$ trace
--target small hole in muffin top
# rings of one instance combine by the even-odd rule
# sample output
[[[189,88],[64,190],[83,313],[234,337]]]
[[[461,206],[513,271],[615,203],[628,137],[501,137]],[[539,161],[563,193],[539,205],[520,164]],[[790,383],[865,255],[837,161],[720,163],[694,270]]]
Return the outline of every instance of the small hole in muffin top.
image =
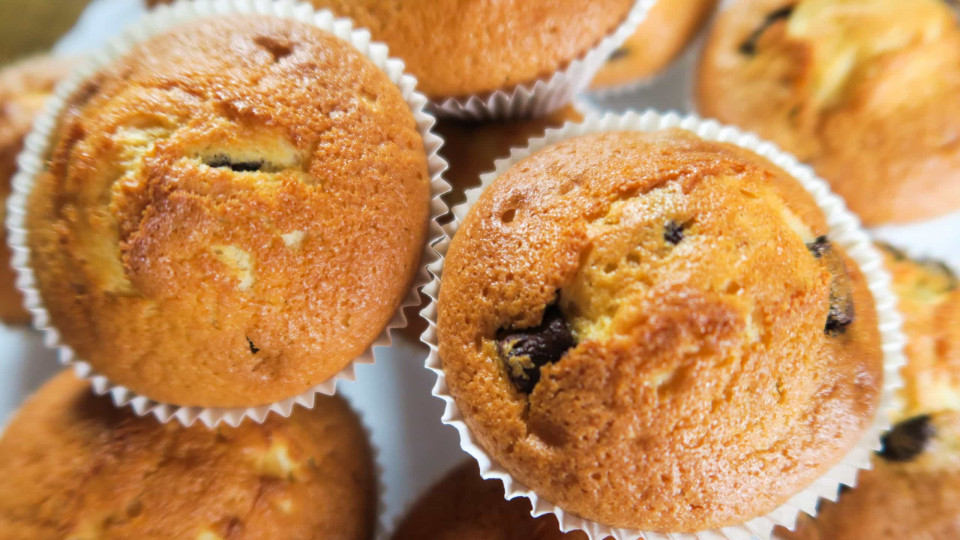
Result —
[[[505,223],[510,223],[515,219],[516,213],[516,209],[512,208],[504,212],[501,216],[501,222],[507,224]]]
[[[267,36],[259,36],[253,40],[258,46],[270,53],[273,58],[273,62],[275,63],[289,56],[293,53],[293,48],[290,44],[282,43],[271,37]]]

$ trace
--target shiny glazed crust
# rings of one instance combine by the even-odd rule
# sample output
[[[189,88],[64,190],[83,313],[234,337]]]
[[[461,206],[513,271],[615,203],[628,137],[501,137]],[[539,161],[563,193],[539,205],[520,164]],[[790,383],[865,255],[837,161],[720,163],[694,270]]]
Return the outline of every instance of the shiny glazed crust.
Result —
[[[7,211],[6,200],[10,193],[11,181],[17,169],[16,159],[23,147],[23,140],[30,131],[34,118],[42,109],[47,97],[52,94],[56,84],[68,74],[75,60],[50,57],[38,57],[12,65],[0,72],[0,204],[0,224],[5,223]],[[23,324],[30,321],[30,314],[24,309],[22,296],[15,286],[15,275],[10,265],[10,254],[7,242],[7,232],[5,226],[0,229],[0,320],[6,323]]]
[[[548,77],[591,49],[623,23],[634,1],[627,0],[306,0],[316,7],[329,9],[339,16],[352,18],[356,26],[369,29],[374,40],[386,42],[392,55],[404,60],[407,70],[418,78],[420,91],[432,99],[467,96],[508,89]],[[172,0],[148,0],[149,4],[171,3]]]
[[[28,201],[28,242],[42,300],[65,344],[110,380],[158,401],[187,406],[237,407],[266,404],[298,394],[330,378],[370,346],[394,314],[415,275],[426,234],[430,190],[425,151],[414,118],[398,88],[381,71],[348,44],[307,24],[265,16],[231,16],[198,22],[151,39],[93,77],[74,95],[63,115],[48,170],[38,178]]]
[[[809,163],[868,225],[925,219],[960,209],[960,142],[956,134],[960,125],[960,31],[948,3],[941,0],[861,0],[832,3],[826,0],[737,0],[719,16],[701,59],[696,90],[699,113],[755,132]],[[818,16],[834,9],[849,14],[840,20],[858,22],[849,13],[859,13],[864,20],[838,32],[827,32]],[[800,5],[789,18],[779,17],[765,25],[770,15],[794,5]],[[743,46],[759,31],[753,54],[744,53]]]
[[[285,538],[359,540],[372,538],[376,514],[376,484],[370,447],[360,422],[341,398],[320,396],[314,410],[295,409],[289,420],[273,415],[262,425],[247,421],[240,428],[221,427],[211,430],[199,425],[186,429],[176,423],[164,424],[113,406],[107,397],[94,397],[87,383],[79,381],[71,372],[62,372],[22,406],[0,442],[0,534],[3,538],[194,539]]]
[[[841,335],[826,335],[824,330],[830,303],[830,271],[805,245],[828,230],[818,207],[794,179],[756,155],[730,145],[709,143],[683,131],[653,133],[617,132],[574,138],[536,153],[501,175],[473,206],[454,239],[446,258],[438,307],[439,353],[450,391],[475,439],[504,469],[543,498],[579,516],[611,526],[645,530],[696,531],[740,523],[773,510],[829,469],[857,442],[874,417],[879,398],[882,358],[873,299],[858,268],[845,256],[857,318]],[[501,331],[537,327],[547,306],[557,303],[577,341],[562,358],[541,368],[539,382],[528,395],[512,384],[497,341]],[[681,225],[682,238],[673,245],[666,234],[670,224]]]

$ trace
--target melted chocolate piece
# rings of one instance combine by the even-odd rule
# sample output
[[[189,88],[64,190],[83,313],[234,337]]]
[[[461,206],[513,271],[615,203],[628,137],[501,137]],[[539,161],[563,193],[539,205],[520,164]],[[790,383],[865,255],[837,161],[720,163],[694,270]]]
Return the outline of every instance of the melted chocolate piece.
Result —
[[[567,351],[575,345],[573,335],[557,305],[547,306],[541,323],[536,327],[519,330],[500,330],[497,335],[497,349],[506,366],[508,377],[517,390],[524,393],[531,393],[540,378],[540,367],[560,360]]]
[[[897,424],[886,434],[882,438],[883,449],[877,453],[883,458],[889,461],[902,462],[912,460],[922,453],[930,440],[937,433],[929,415],[921,415],[903,421]]]
[[[792,14],[794,10],[794,5],[789,5],[774,11],[768,14],[761,25],[751,33],[751,35],[740,45],[739,49],[740,53],[751,56],[756,54],[759,40],[766,31],[774,24],[779,21],[788,19]]]
[[[664,234],[664,239],[671,244],[676,245],[680,243],[684,238],[684,224],[679,224],[673,221],[671,221],[666,224]]]
[[[205,162],[208,166],[216,168],[229,168],[235,172],[258,172],[263,168],[264,162],[262,161],[232,162],[228,156],[221,155],[217,155]]]
[[[630,51],[625,47],[621,47],[617,49],[609,56],[608,61],[612,61],[621,59],[629,55]]]
[[[855,319],[855,308],[853,299],[852,284],[846,265],[840,255],[833,249],[832,245],[826,236],[821,236],[812,243],[807,244],[807,247],[814,256],[825,263],[832,277],[830,284],[830,307],[824,331],[829,335],[834,336],[842,334]]]

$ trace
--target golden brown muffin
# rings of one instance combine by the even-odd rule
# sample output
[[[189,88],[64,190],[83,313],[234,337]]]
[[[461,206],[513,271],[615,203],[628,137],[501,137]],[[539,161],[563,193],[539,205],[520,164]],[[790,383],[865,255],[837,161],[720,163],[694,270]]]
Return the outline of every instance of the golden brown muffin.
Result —
[[[656,133],[616,132],[576,137],[535,153],[500,176],[471,209],[447,253],[438,307],[439,353],[450,390],[478,444],[512,476],[564,510],[609,526],[673,532],[697,531],[741,523],[775,509],[838,462],[855,445],[874,418],[881,386],[882,355],[873,298],[858,267],[826,238],[827,224],[811,196],[790,176],[756,155],[732,145],[707,142],[685,131],[669,130]]]
[[[713,10],[718,0],[657,0],[635,33],[617,50],[600,70],[593,81],[592,88],[599,89],[619,87],[651,77],[664,69],[684,50]]]
[[[80,539],[167,539],[228,540],[278,538],[359,540],[372,538],[376,515],[376,489],[371,451],[363,427],[345,402],[338,397],[318,397],[315,410],[296,408],[289,419],[271,415],[263,425],[248,421],[237,428],[183,427],[176,423],[161,424],[151,417],[136,417],[126,409],[115,408],[107,397],[95,397],[71,372],[62,372],[26,402],[7,429],[0,446],[0,537],[7,539],[63,538]]]
[[[738,0],[719,17],[701,60],[697,90],[699,112],[756,132],[810,163],[869,225],[917,220],[960,209],[960,145],[956,136],[960,126],[960,32],[955,14],[944,0]]]
[[[392,536],[393,540],[587,540],[587,535],[580,530],[565,534],[560,531],[556,517],[548,515],[533,519],[529,500],[522,497],[505,501],[503,484],[496,480],[485,481],[480,477],[476,463],[471,460],[455,468],[420,498],[400,524]]]
[[[77,21],[90,0],[1,0],[0,5],[0,64],[29,55],[49,50]]]
[[[821,503],[816,520],[805,517],[800,520],[797,532],[778,530],[777,535],[790,540],[865,540],[906,538],[921,540],[950,540],[960,537],[960,292],[956,278],[946,266],[934,261],[913,261],[891,246],[881,246],[885,253],[886,266],[892,272],[894,288],[905,320],[904,329],[909,339],[906,349],[908,363],[902,371],[905,386],[901,391],[896,419],[898,423],[885,438],[883,451],[873,458],[873,470],[861,472],[856,489],[842,492],[838,503]]]
[[[191,406],[252,406],[288,398],[327,380],[370,346],[397,310],[417,270],[427,226],[430,191],[427,159],[415,119],[397,87],[374,64],[346,43],[311,25],[265,16],[229,16],[197,22],[151,39],[93,77],[72,97],[62,117],[48,169],[39,176],[28,203],[28,241],[42,299],[64,343],[111,380],[158,401]]]
[[[0,71],[0,224],[5,223],[7,213],[6,202],[11,190],[11,180],[17,169],[16,159],[23,147],[24,139],[31,129],[34,118],[41,110],[46,100],[52,93],[56,84],[68,74],[71,67],[71,60],[44,56],[32,59],[16,64]],[[15,286],[16,276],[10,265],[11,254],[8,248],[6,226],[0,229],[0,321],[8,323],[21,324],[29,322],[30,314],[24,309],[22,297]]]
[[[434,100],[506,90],[547,77],[585,54],[624,22],[635,0],[431,0],[307,0],[316,7],[329,9],[339,16],[352,18],[355,26],[370,29],[373,39],[388,44],[391,55],[404,60],[408,71],[418,78],[418,89]],[[148,0],[148,4],[171,3],[171,0]]]

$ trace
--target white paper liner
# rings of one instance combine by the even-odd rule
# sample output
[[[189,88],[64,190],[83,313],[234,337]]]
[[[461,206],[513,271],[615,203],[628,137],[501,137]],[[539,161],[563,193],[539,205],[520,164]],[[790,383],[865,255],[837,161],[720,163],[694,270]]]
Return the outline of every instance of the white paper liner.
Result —
[[[467,202],[453,208],[454,220],[445,227],[446,237],[435,246],[442,259],[428,266],[434,279],[423,290],[433,301],[420,313],[430,323],[420,339],[431,349],[425,366],[438,376],[432,394],[446,402],[442,422],[458,430],[462,449],[477,459],[483,478],[503,480],[508,500],[522,495],[532,500],[533,517],[549,513],[555,514],[563,531],[583,530],[594,540],[610,536],[618,539],[641,538],[652,540],[669,539],[769,539],[776,524],[793,530],[799,511],[815,516],[818,499],[836,500],[840,484],[854,487],[858,470],[870,468],[870,455],[881,448],[880,435],[889,428],[894,394],[902,385],[899,371],[906,361],[903,352],[905,337],[901,330],[902,320],[896,309],[896,299],[890,288],[891,278],[883,266],[881,257],[855,216],[847,210],[842,199],[830,192],[827,184],[792,156],[753,135],[711,120],[703,120],[695,116],[648,111],[641,113],[590,115],[581,123],[567,123],[563,128],[547,130],[545,137],[530,140],[528,148],[514,149],[510,157],[497,162],[495,171],[482,176],[480,187],[467,191]],[[664,533],[614,528],[573,515],[539,497],[497,464],[473,438],[456,403],[450,394],[438,353],[436,326],[438,297],[443,268],[442,260],[458,227],[483,190],[512,165],[538,150],[566,139],[589,133],[621,130],[656,131],[669,128],[684,128],[707,140],[731,143],[761,155],[797,179],[813,196],[827,218],[831,241],[841,245],[852,259],[857,262],[875,299],[884,358],[883,389],[877,417],[854,448],[828,472],[774,511],[739,525],[694,533]]]
[[[425,267],[439,258],[430,245],[444,237],[437,219],[449,211],[441,198],[451,187],[441,176],[448,166],[438,153],[443,140],[431,131],[436,119],[426,111],[428,100],[416,90],[416,78],[404,73],[402,61],[390,57],[386,45],[372,41],[368,30],[354,30],[350,20],[335,17],[327,10],[316,11],[308,4],[291,0],[191,0],[157,8],[108,43],[104,49],[89,56],[66,81],[60,84],[37,119],[18,159],[19,170],[12,181],[12,192],[8,202],[8,241],[13,254],[12,264],[18,275],[17,285],[24,296],[25,307],[32,313],[34,327],[43,333],[44,344],[57,349],[60,363],[73,366],[79,377],[90,380],[96,394],[110,394],[116,406],[129,406],[140,416],[151,414],[163,423],[175,420],[188,426],[199,420],[211,428],[223,422],[234,427],[246,418],[261,424],[270,413],[288,416],[295,405],[313,408],[316,393],[334,395],[338,379],[355,380],[355,364],[372,364],[375,360],[374,348],[391,346],[393,331],[407,326],[404,308],[419,305],[419,290],[431,279]],[[60,114],[69,98],[87,78],[101,68],[129,52],[136,44],[174,27],[206,17],[236,13],[271,15],[315,25],[349,43],[386,73],[399,89],[414,115],[424,143],[431,183],[430,222],[419,270],[406,296],[390,321],[370,347],[333,377],[297,395],[274,403],[251,407],[190,407],[160,403],[110,381],[77,356],[63,341],[43,305],[29,261],[25,221],[27,200],[35,178],[43,171]]]
[[[575,96],[588,87],[594,76],[613,52],[629,38],[644,19],[656,0],[635,0],[635,3],[620,26],[587,52],[547,78],[520,85],[508,90],[499,90],[481,95],[475,95],[458,98],[448,98],[432,104],[432,110],[439,116],[462,119],[482,120],[545,116],[570,102]]]

